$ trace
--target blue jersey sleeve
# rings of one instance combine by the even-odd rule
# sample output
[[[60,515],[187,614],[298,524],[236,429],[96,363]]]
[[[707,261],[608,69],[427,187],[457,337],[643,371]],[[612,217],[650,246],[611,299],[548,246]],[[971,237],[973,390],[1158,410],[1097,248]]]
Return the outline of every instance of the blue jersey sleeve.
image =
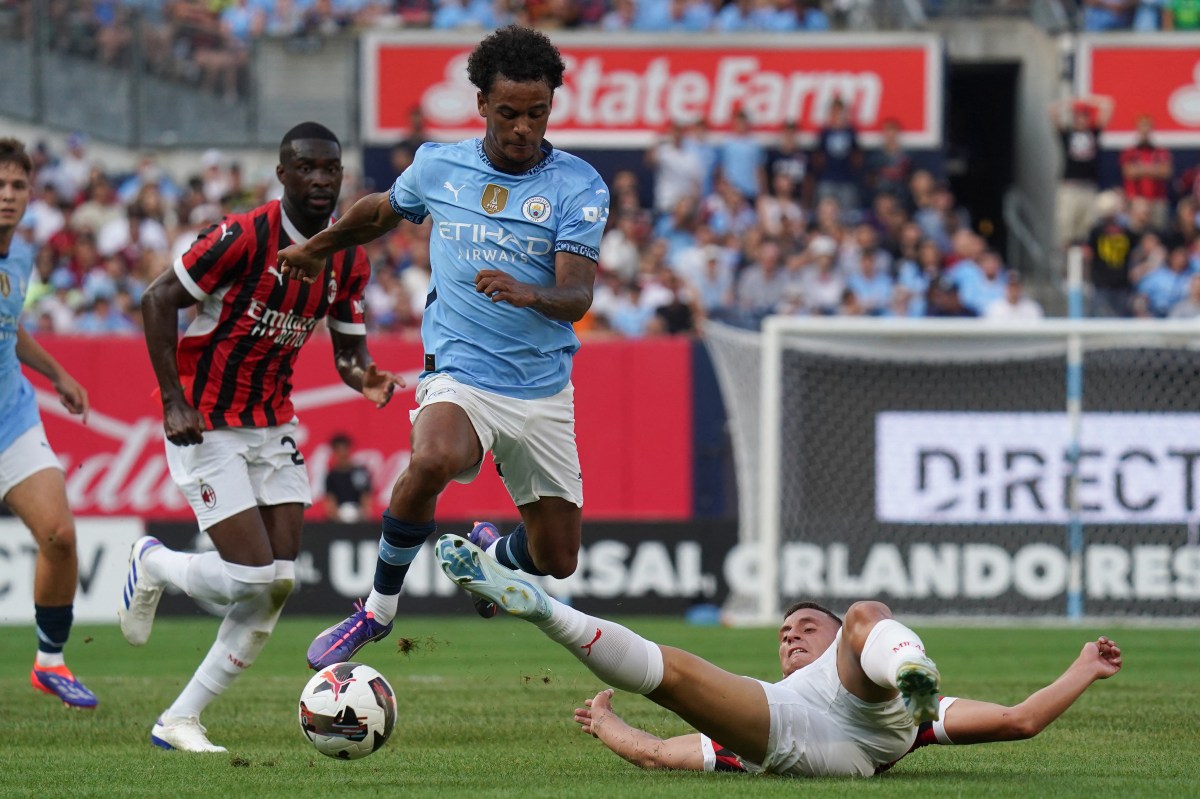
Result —
[[[427,157],[437,145],[427,142],[419,148],[411,165],[395,181],[389,193],[389,201],[392,208],[398,215],[418,225],[424,220],[428,213],[421,184],[421,177]]]
[[[558,229],[554,248],[556,252],[563,251],[574,253],[598,262],[600,242],[607,224],[610,198],[607,187],[599,175],[592,171],[589,180],[583,182],[580,189],[567,198],[562,221]]]

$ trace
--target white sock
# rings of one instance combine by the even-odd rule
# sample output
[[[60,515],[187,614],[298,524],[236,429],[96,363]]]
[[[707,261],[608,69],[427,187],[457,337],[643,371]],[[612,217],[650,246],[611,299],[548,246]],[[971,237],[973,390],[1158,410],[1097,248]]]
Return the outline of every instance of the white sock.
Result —
[[[65,665],[65,660],[63,652],[53,653],[49,653],[37,650],[35,658],[35,665],[42,668],[51,668]]]
[[[664,669],[662,651],[658,646],[619,624],[589,616],[551,598],[551,617],[535,623],[546,635],[567,649],[601,680],[615,688],[644,695],[650,693],[661,684]]]
[[[177,552],[160,546],[147,554],[145,561],[151,576],[177,588],[192,597],[209,602],[228,604],[247,599],[263,590],[275,577],[276,565],[250,566],[225,562],[217,552],[191,553]]]
[[[295,570],[293,561],[275,561],[271,568],[275,578],[268,589],[248,599],[234,602],[219,629],[216,640],[188,684],[164,715],[174,717],[199,716],[204,709],[230,686],[240,674],[251,666],[266,643],[277,622],[287,598],[295,585]]]
[[[927,659],[922,641],[916,633],[894,619],[886,619],[876,623],[869,634],[863,647],[860,663],[864,671],[871,680],[881,687],[897,687],[896,675],[902,665],[910,662]]]
[[[372,613],[375,619],[380,623],[385,625],[393,621],[398,611],[399,594],[386,595],[372,589],[364,605],[364,609]]]

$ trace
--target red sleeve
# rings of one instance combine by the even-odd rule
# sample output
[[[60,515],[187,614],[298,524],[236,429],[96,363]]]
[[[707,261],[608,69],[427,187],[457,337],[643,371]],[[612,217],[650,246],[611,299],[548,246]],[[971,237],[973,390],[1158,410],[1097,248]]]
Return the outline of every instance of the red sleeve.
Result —
[[[340,267],[337,271],[340,277],[335,297],[329,309],[327,323],[330,328],[341,333],[356,335],[366,335],[365,312],[363,296],[370,277],[370,266],[364,250],[359,246],[341,254]]]
[[[174,271],[189,293],[198,300],[204,301],[222,285],[232,282],[234,270],[242,263],[248,237],[243,218],[239,216],[231,216],[202,231],[196,240],[174,264]]]

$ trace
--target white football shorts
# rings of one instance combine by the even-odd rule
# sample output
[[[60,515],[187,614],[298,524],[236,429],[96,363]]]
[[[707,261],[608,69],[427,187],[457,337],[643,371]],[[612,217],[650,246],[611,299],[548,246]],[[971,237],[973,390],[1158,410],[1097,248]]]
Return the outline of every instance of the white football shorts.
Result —
[[[50,446],[42,424],[38,423],[21,434],[4,450],[0,453],[0,499],[7,495],[13,488],[37,472],[52,468],[63,472],[63,466]]]
[[[295,419],[285,424],[263,428],[226,428],[204,432],[203,443],[189,446],[177,446],[165,440],[166,459],[172,477],[193,510],[200,527],[205,529],[251,507],[295,503],[311,506],[312,500],[304,459],[297,446],[297,424]]]
[[[449,402],[456,404],[467,413],[484,450],[492,453],[503,483],[517,506],[528,504],[547,496],[561,497],[582,508],[583,502],[582,480],[574,427],[573,387],[570,383],[560,392],[550,397],[532,400],[511,398],[466,385],[443,373],[437,373],[421,380],[416,393],[418,407],[410,412],[410,419],[414,424],[422,408],[436,403]],[[453,478],[460,483],[469,483],[478,477],[481,462]]]
[[[900,697],[886,703],[868,703],[854,696],[843,687],[837,673],[837,650],[841,637],[840,630],[833,644],[816,661],[777,683],[763,682],[770,708],[771,723],[767,756],[759,769],[777,774],[797,776],[872,776],[878,767],[892,762],[907,754],[918,732]],[[753,771],[753,764],[745,763]]]

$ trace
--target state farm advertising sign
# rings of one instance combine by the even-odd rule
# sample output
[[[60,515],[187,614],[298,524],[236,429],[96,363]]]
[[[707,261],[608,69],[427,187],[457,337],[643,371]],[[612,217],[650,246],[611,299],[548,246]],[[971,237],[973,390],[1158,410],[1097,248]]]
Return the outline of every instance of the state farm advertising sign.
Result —
[[[1160,144],[1173,147],[1200,146],[1200,34],[1109,35],[1081,38],[1077,53],[1076,80],[1078,93],[1109,96],[1114,100],[1113,115],[1104,135],[1104,143],[1111,147],[1125,147],[1134,144],[1136,120],[1147,113],[1154,121],[1154,140]]]
[[[758,132],[776,132],[785,121],[796,120],[807,135],[822,127],[834,97],[847,100],[866,144],[875,143],[882,121],[893,117],[902,124],[904,144],[911,147],[934,147],[941,143],[942,109],[942,52],[939,38],[931,36],[821,36],[645,38],[555,34],[554,39],[568,65],[563,85],[556,92],[548,137],[557,144],[596,147],[645,147],[673,120],[705,119],[713,130],[727,130],[737,109],[747,109]],[[371,33],[362,42],[363,103],[362,134],[366,142],[385,145],[406,135],[412,109],[421,109],[430,138],[450,141],[480,135],[484,126],[477,110],[477,89],[467,80],[466,63],[479,38],[399,33]]]
[[[576,432],[584,478],[585,514],[588,519],[684,520],[692,515],[691,343],[681,339],[642,342],[598,342],[586,344],[575,359]],[[165,462],[160,403],[153,393],[156,385],[143,341],[133,338],[39,337],[39,341],[88,389],[92,409],[86,425],[63,409],[52,389],[38,375],[31,375],[50,442],[66,468],[69,503],[78,516],[127,516],[148,519],[192,519],[192,512],[170,478]],[[300,422],[299,448],[305,460],[315,500],[310,517],[319,518],[331,436],[346,431],[355,442],[356,456],[371,471],[376,510],[386,507],[393,483],[408,463],[415,382],[423,356],[419,342],[374,338],[370,343],[372,355],[383,368],[404,374],[409,384],[381,411],[342,384],[335,371],[328,337],[320,334],[306,346],[297,363],[292,396]],[[517,518],[517,513],[488,457],[479,479],[469,485],[451,484],[439,502],[438,514],[445,518]]]

